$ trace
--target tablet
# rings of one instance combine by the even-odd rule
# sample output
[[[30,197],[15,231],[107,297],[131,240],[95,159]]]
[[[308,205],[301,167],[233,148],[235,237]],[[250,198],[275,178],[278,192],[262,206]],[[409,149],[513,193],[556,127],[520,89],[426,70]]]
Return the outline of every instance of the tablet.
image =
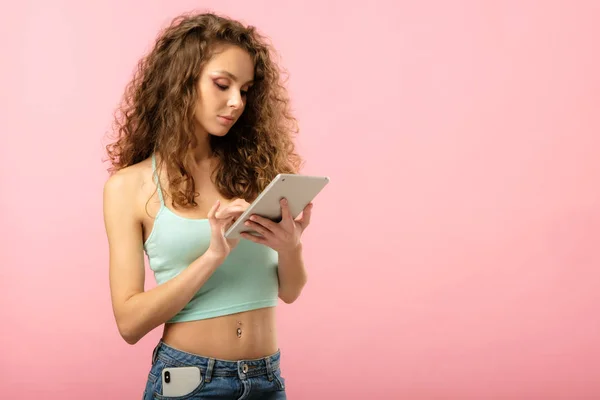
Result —
[[[280,201],[283,197],[287,199],[289,208],[293,218],[297,218],[303,210],[329,182],[329,177],[323,176],[314,176],[294,174],[278,174],[271,182],[248,208],[232,225],[225,233],[225,237],[229,239],[236,239],[241,238],[240,233],[245,232],[253,234],[258,234],[251,229],[245,226],[245,222],[254,214],[279,222],[282,218]]]

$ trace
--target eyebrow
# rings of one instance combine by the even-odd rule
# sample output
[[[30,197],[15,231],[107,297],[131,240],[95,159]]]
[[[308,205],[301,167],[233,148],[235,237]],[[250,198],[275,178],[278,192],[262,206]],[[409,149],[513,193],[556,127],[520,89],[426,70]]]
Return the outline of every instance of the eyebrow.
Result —
[[[218,70],[220,71],[215,71],[217,72],[226,75],[232,79],[237,82],[238,80],[238,79],[235,75],[228,71],[224,70]],[[247,82],[245,83],[247,84],[253,84],[254,82],[255,81],[251,80]]]

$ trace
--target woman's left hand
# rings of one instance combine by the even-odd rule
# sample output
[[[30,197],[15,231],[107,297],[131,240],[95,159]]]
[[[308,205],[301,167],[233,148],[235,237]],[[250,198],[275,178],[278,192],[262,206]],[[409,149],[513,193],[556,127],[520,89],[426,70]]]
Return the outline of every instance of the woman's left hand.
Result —
[[[279,252],[293,251],[299,248],[301,244],[301,236],[303,232],[310,223],[311,213],[313,204],[309,203],[304,209],[301,215],[297,219],[293,219],[286,199],[282,199],[280,202],[282,210],[282,220],[278,223],[257,215],[251,216],[249,221],[245,222],[245,226],[259,233],[261,237],[248,233],[241,233],[242,237],[256,243],[265,245]]]

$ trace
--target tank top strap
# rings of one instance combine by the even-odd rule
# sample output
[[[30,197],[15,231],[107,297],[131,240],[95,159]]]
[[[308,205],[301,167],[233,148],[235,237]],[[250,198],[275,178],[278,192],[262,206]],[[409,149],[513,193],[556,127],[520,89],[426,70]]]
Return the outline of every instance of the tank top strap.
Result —
[[[156,166],[156,157],[154,152],[152,155],[152,171],[154,179],[154,181],[157,187],[158,194],[161,204],[161,206],[164,206],[164,200],[158,172]]]

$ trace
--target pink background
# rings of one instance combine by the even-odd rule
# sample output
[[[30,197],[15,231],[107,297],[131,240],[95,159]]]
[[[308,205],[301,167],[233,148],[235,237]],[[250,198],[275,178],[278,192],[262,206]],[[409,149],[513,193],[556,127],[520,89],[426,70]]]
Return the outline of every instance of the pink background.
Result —
[[[328,174],[332,181],[315,204],[313,223],[305,237],[309,284],[299,302],[279,307],[279,332],[290,399],[600,399],[600,160],[600,59],[598,52],[600,1],[385,1],[373,2],[185,1],[157,2],[103,1],[12,2],[0,17],[1,62],[0,251],[1,308],[0,397],[10,399],[140,399],[159,329],[130,347],[118,335],[109,300],[107,247],[102,218],[102,186],[107,176],[102,151],[112,112],[136,62],[170,18],[199,4],[255,24],[273,39],[291,76],[289,86],[302,131],[298,144],[307,161],[305,173]]]

